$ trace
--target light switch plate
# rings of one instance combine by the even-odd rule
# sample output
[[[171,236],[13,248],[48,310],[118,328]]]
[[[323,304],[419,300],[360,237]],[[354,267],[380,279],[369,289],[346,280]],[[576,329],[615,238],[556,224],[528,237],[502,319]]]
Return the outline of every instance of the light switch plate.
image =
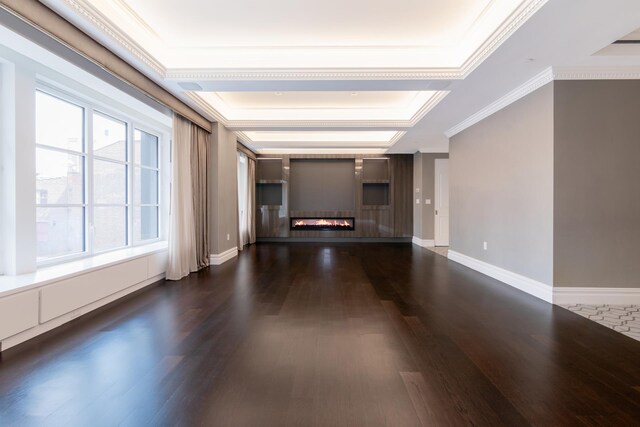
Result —
[[[416,199],[416,204],[420,204],[420,199]]]

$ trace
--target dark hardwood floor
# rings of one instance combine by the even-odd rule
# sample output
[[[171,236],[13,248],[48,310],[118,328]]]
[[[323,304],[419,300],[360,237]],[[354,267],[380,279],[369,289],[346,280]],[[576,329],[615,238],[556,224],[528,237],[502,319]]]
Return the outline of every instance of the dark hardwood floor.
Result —
[[[543,302],[421,248],[405,244],[258,244],[242,252],[238,259],[201,272],[179,282],[165,282],[97,313],[76,320],[69,326],[2,353],[0,364],[0,426],[225,426],[415,426],[504,426],[640,426],[640,343],[561,308]]]

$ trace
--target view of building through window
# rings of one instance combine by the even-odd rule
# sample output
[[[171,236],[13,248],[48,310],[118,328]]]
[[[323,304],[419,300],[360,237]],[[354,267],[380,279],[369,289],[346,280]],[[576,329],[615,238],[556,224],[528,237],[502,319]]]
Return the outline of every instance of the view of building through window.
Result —
[[[36,178],[37,258],[41,259],[85,252],[85,222],[86,212],[85,189],[85,172],[86,156],[84,140],[84,109],[78,106],[38,91],[36,97]]]
[[[136,128],[131,124],[98,111],[93,111],[69,101],[38,90],[36,95],[36,163],[37,255],[38,261],[85,253],[98,253],[123,247],[159,237],[160,183],[159,139],[156,135]],[[92,137],[85,141],[86,129],[91,129]],[[129,143],[132,135],[134,144]]]
[[[158,137],[146,132],[136,129],[134,133],[134,157],[135,161],[134,184],[135,191],[133,219],[134,227],[134,240],[145,240],[159,237],[159,228],[158,217],[160,208],[159,199],[159,180]]]

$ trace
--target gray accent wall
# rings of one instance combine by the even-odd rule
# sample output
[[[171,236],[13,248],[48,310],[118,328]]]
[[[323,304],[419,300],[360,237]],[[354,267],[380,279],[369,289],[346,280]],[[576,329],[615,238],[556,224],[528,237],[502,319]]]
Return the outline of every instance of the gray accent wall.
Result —
[[[616,81],[555,81],[555,155],[554,209],[555,225],[554,248],[554,285],[564,287],[640,287],[640,256],[637,251],[640,240],[640,80],[620,80]]]
[[[414,156],[414,198],[413,202],[414,206],[414,236],[424,240],[433,240],[435,236],[435,159],[449,159],[449,153],[416,153]],[[431,200],[430,204],[425,204],[425,200]]]
[[[210,162],[211,167],[210,178],[211,203],[210,208],[211,213],[210,240],[212,254],[220,254],[230,249],[237,247],[238,227],[238,202],[237,179],[237,144],[235,134],[218,123],[214,123],[211,137]],[[227,233],[230,238],[227,240]]]
[[[290,189],[289,201],[291,210],[298,211],[350,211],[355,210],[355,159],[290,159],[290,177],[289,181]]]
[[[453,137],[450,142],[450,249],[457,252],[549,285],[553,284],[553,190],[554,151],[553,140],[553,100],[554,84],[550,83]],[[487,250],[482,249],[485,241],[489,244]]]

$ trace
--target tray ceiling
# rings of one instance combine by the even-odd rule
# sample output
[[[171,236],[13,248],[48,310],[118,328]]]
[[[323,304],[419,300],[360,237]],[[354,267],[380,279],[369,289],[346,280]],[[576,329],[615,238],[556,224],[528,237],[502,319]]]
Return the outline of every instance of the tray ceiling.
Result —
[[[47,4],[207,116],[237,132],[244,143],[257,150],[278,149],[389,149],[448,95],[451,83],[466,77],[545,4],[547,0],[353,0],[349,1],[255,0],[222,1],[174,0],[42,0]]]

